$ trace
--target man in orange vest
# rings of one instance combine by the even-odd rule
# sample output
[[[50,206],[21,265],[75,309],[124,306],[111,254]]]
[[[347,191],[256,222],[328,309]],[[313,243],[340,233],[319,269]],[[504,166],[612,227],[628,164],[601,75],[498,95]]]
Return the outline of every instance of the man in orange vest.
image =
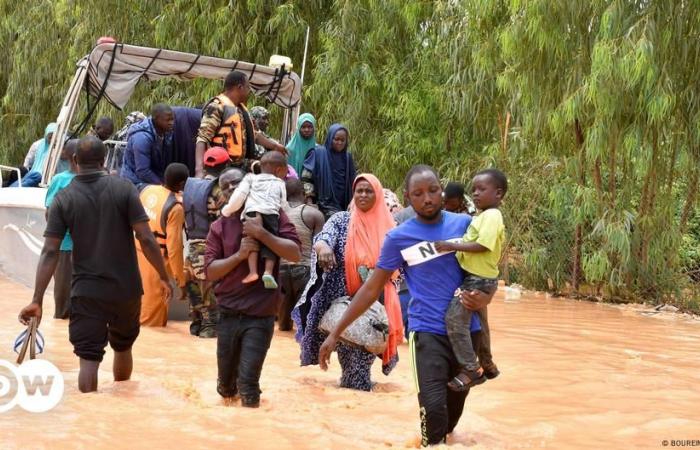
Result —
[[[175,282],[180,288],[184,288],[186,281],[184,272],[183,249],[183,230],[185,218],[184,209],[178,194],[183,190],[189,174],[188,167],[180,163],[172,163],[166,168],[164,176],[165,185],[149,185],[141,191],[140,199],[149,219],[149,226],[159,244],[171,282]],[[160,283],[158,274],[147,261],[138,242],[136,242],[138,263],[142,280],[144,293],[141,302],[140,324],[144,326],[166,326],[168,315],[168,299]]]
[[[227,76],[224,82],[224,91],[209,101],[203,109],[201,122],[196,141],[195,160],[195,176],[201,179],[204,175],[203,164],[204,153],[209,146],[221,146],[227,150],[233,166],[241,167],[247,170],[248,161],[255,158],[255,143],[261,145],[267,149],[279,151],[286,154],[286,148],[273,140],[267,138],[256,130],[245,105],[250,93],[250,85],[245,74],[239,71],[231,71]]]

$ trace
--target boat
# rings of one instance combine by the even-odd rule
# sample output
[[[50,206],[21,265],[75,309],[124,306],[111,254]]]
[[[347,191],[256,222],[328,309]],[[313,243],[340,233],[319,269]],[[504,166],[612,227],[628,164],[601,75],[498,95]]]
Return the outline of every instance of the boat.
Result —
[[[199,79],[223,80],[232,69],[245,73],[248,77],[252,93],[285,110],[282,130],[283,138],[288,135],[300,105],[302,81],[291,69],[288,58],[275,55],[271,59],[275,64],[269,66],[234,60],[164,49],[129,45],[104,38],[85,56],[78,61],[76,70],[57,117],[57,128],[50,146],[46,167],[43,172],[40,187],[16,187],[0,188],[0,271],[12,279],[33,288],[36,270],[43,243],[43,234],[46,224],[44,201],[46,194],[46,187],[54,175],[64,143],[71,134],[70,129],[81,130],[89,123],[98,103],[103,100],[120,110],[124,109],[139,82],[166,79],[176,79],[184,82]],[[72,128],[77,106],[83,92],[88,103],[88,113],[76,128]]]

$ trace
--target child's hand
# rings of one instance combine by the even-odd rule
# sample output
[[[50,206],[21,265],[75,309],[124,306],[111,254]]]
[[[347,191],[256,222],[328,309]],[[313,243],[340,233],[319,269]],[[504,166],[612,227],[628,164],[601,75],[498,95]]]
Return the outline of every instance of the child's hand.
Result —
[[[454,251],[456,250],[454,244],[448,241],[436,241],[434,245],[436,250],[439,252],[447,252]]]

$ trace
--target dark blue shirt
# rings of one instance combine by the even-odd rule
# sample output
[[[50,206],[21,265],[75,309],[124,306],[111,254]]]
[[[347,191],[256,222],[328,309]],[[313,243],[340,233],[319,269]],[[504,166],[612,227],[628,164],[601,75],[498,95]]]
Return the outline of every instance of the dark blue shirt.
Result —
[[[149,184],[162,184],[165,170],[172,158],[173,146],[172,133],[167,133],[163,136],[158,135],[153,124],[151,116],[129,128],[126,148],[120,175],[136,185],[144,183]]]

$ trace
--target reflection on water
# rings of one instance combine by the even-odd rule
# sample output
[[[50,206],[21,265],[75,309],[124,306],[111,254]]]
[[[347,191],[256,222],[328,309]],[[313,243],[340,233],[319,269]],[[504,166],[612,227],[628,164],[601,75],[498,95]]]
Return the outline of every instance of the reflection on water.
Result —
[[[374,378],[378,383],[373,394],[336,388],[340,368],[335,360],[328,372],[298,366],[298,347],[290,333],[276,333],[262,376],[263,401],[258,411],[222,405],[215,391],[216,368],[215,341],[190,337],[185,323],[173,323],[164,329],[143,329],[135,347],[135,368],[132,382],[112,383],[110,350],[100,370],[100,391],[94,395],[77,393],[77,363],[67,338],[67,322],[52,319],[53,303],[48,295],[42,328],[47,344],[43,357],[57,365],[66,375],[66,392],[63,402],[51,412],[37,415],[15,409],[0,415],[0,448],[201,448],[214,445],[226,448],[398,448],[415,446],[419,435],[417,406],[405,344],[400,349],[401,362],[389,377],[384,377],[376,364]],[[663,439],[700,439],[700,360],[698,356],[700,321],[669,314],[645,316],[636,307],[617,307],[527,294],[507,301],[502,294],[490,308],[494,357],[503,375],[472,390],[465,414],[450,441],[453,448],[603,448],[660,447]],[[9,345],[22,328],[15,319],[20,308],[31,298],[30,290],[0,278],[0,359],[15,360]]]

